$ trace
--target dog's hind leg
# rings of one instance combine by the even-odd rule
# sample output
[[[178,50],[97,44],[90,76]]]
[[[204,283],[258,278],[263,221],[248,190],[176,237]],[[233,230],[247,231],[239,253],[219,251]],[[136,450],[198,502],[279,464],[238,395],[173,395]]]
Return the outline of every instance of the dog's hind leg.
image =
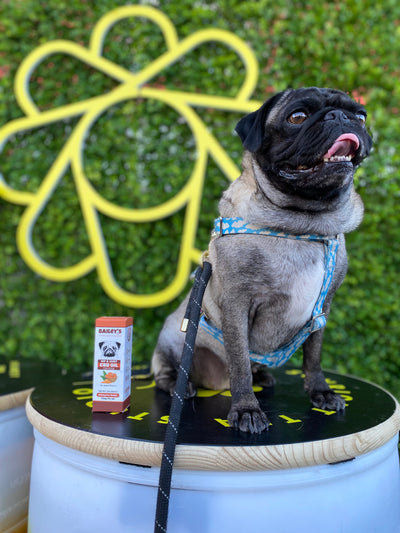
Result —
[[[264,387],[270,387],[275,386],[276,380],[272,374],[268,371],[266,366],[262,364],[253,361],[251,365],[253,377],[253,384],[258,385]]]
[[[174,365],[172,365],[168,357],[166,357],[164,353],[156,348],[153,355],[152,362],[152,371],[154,374],[155,381],[158,388],[172,395],[173,391],[175,387],[177,376],[177,371]]]
[[[175,389],[177,379],[179,362],[177,360],[177,365],[172,364],[170,359],[161,351],[156,349],[153,355],[152,364],[152,369],[157,388],[168,393],[172,396]],[[194,384],[190,381],[188,381],[187,389],[185,394],[185,398],[190,398],[196,395],[197,390]]]

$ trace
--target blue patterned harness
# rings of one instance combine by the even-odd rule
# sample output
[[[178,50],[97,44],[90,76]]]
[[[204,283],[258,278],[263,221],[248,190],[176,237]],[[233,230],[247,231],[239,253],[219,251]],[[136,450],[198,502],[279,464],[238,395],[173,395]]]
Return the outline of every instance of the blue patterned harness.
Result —
[[[290,342],[273,351],[266,354],[260,354],[250,351],[249,355],[251,360],[272,367],[279,367],[285,364],[310,335],[312,333],[322,328],[326,325],[326,319],[325,315],[322,311],[323,305],[331,283],[336,261],[336,255],[338,247],[338,241],[337,237],[325,236],[308,234],[298,235],[294,235],[276,231],[266,228],[261,228],[250,223],[246,223],[243,218],[223,218],[219,217],[215,222],[213,237],[236,234],[248,234],[263,235],[289,239],[321,242],[324,246],[325,268],[324,277],[320,293],[316,302],[310,319],[293,338]],[[203,315],[200,320],[200,325],[205,331],[222,344],[224,343],[222,331],[215,326]]]

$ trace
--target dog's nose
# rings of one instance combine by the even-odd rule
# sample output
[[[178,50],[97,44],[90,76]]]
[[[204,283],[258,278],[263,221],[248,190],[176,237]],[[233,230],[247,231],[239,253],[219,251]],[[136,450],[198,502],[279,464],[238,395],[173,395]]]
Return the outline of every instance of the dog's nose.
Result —
[[[349,119],[346,114],[342,111],[338,110],[331,110],[325,115],[324,120],[333,120],[344,121],[348,121]]]

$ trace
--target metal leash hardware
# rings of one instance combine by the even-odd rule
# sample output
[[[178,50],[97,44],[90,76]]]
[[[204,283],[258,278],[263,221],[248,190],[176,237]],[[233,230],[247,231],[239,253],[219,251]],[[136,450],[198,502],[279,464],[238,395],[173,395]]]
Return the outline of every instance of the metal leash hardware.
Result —
[[[172,399],[168,423],[166,431],[161,463],[154,530],[155,533],[166,533],[167,529],[170,494],[171,481],[178,431],[180,423],[193,355],[195,342],[201,311],[201,305],[206,287],[212,271],[211,263],[204,259],[203,266],[196,269],[195,281],[191,292],[182,327],[186,332],[185,340],[174,393]]]

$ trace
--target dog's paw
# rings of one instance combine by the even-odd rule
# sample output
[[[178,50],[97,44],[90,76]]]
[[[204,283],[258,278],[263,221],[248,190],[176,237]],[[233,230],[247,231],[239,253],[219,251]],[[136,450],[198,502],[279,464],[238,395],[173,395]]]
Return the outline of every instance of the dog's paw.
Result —
[[[232,407],[228,415],[228,421],[230,426],[243,432],[256,433],[260,433],[263,431],[268,429],[269,425],[268,419],[264,412],[259,408],[254,408],[246,410]]]
[[[330,390],[325,391],[315,391],[310,394],[310,398],[313,406],[320,409],[336,411],[341,411],[345,409],[345,400],[338,394]]]

